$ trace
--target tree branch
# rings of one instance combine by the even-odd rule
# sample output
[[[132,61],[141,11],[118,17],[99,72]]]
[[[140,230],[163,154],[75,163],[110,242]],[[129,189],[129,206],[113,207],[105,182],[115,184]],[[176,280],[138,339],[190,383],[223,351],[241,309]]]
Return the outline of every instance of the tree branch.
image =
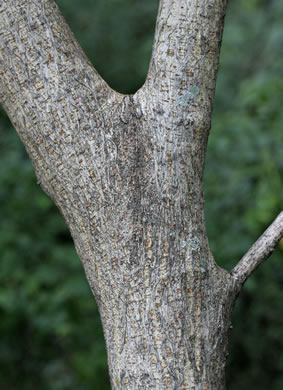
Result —
[[[116,99],[116,95],[98,74],[83,52],[66,23],[54,0],[2,0],[0,6],[0,100],[19,134],[33,162],[38,178],[46,192],[54,197],[54,193],[59,191],[58,182],[63,183],[59,178],[64,176],[66,180],[73,180],[72,168],[79,170],[86,148],[79,134],[89,134],[89,139],[94,134],[97,128],[102,128],[101,123],[106,123],[109,110],[105,110],[105,105]]]
[[[206,92],[210,95],[214,93],[215,81],[217,72],[218,56],[221,44],[224,21],[227,5],[227,0],[160,0],[159,10],[157,20],[152,57],[149,71],[147,81],[154,85],[155,89],[163,90],[166,86],[164,81],[168,82],[168,97],[172,98],[178,96],[179,92],[187,89],[188,84],[193,86],[196,82],[200,89],[206,89]]]
[[[236,281],[236,284],[240,289],[250,275],[256,270],[258,266],[266,260],[272,253],[275,249],[279,241],[283,236],[283,210],[268,228],[243,257],[239,262],[234,268],[231,273],[233,277]]]
[[[227,4],[227,0],[160,0],[152,56],[147,78],[142,90],[148,98],[148,106],[152,112],[151,117],[157,112],[164,118],[165,125],[174,129],[180,129],[180,125],[184,125],[186,133],[192,135],[189,143],[196,152],[200,163],[200,173],[203,168],[207,140],[210,128],[212,107],[213,103],[224,20]]]

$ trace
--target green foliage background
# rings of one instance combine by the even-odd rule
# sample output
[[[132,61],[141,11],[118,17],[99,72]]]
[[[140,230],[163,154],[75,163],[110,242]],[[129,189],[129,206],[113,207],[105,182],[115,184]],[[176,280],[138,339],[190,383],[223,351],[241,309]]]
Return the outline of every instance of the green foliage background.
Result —
[[[109,390],[104,341],[97,310],[82,269],[63,219],[47,196],[43,194],[36,182],[32,167],[20,142],[7,117],[1,111],[0,123],[0,388],[12,390],[63,390],[67,389],[96,390]],[[212,249],[219,264],[230,270],[283,207],[283,155],[283,109],[283,4],[281,0],[238,0],[230,2],[224,35],[214,114],[208,151],[205,184],[207,225]],[[78,1],[58,0],[59,5],[76,36],[94,65],[111,86],[121,92],[133,92],[143,84],[149,61],[158,2],[151,0],[84,0]],[[282,390],[283,384],[283,244],[246,284],[235,309],[227,378],[229,390]]]

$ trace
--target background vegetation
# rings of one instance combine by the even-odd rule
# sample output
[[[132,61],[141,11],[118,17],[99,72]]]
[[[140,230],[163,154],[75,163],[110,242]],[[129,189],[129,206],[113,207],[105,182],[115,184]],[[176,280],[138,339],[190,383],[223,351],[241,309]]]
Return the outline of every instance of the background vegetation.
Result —
[[[12,390],[73,390],[109,390],[105,349],[98,313],[64,221],[47,196],[43,194],[36,182],[32,167],[20,142],[7,117],[1,111],[0,122],[0,367],[0,388]],[[228,269],[233,266],[283,207],[283,162],[282,158],[283,144],[283,60],[283,4],[281,0],[238,0],[230,3],[226,22],[212,129],[208,151],[205,184],[208,231],[212,248],[218,263]],[[86,0],[76,1],[58,0],[59,6],[84,49],[98,70],[111,86],[121,92],[134,92],[142,85],[149,62],[158,0]],[[283,388],[283,244],[246,284],[235,309],[227,379],[229,390],[279,390]]]

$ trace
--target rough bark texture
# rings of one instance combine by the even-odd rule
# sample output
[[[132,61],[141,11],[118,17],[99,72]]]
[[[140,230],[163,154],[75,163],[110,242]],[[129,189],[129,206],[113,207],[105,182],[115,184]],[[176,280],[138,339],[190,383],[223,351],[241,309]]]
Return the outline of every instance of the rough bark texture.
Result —
[[[231,274],[217,266],[210,251],[205,228],[202,180],[206,147],[209,130],[224,17],[227,0],[160,0],[152,59],[146,83],[135,95],[127,96],[116,93],[102,80],[87,59],[67,26],[53,0],[2,0],[0,7],[0,93],[1,101],[30,155],[40,184],[60,209],[68,224],[90,285],[98,303],[105,334],[112,388],[124,390],[167,389],[225,389],[224,372],[231,315],[236,295],[239,291],[239,278],[243,267]]]

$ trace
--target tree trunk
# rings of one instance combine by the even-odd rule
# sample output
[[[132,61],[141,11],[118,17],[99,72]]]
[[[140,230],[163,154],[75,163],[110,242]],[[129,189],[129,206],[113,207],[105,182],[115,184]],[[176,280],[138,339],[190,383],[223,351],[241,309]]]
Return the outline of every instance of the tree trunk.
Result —
[[[0,93],[1,101],[30,155],[40,184],[60,209],[68,225],[99,308],[105,335],[112,388],[124,390],[167,389],[206,389],[217,390],[225,388],[224,373],[231,316],[236,296],[247,277],[268,255],[248,254],[230,274],[216,265],[209,247],[205,228],[202,183],[206,147],[209,130],[224,17],[227,0],[161,0],[159,9],[151,64],[145,84],[135,95],[121,95],[110,89],[93,68],[72,35],[53,0],[3,0],[0,6]],[[282,213],[271,227],[271,231],[259,241],[266,252],[270,253],[282,235]]]

